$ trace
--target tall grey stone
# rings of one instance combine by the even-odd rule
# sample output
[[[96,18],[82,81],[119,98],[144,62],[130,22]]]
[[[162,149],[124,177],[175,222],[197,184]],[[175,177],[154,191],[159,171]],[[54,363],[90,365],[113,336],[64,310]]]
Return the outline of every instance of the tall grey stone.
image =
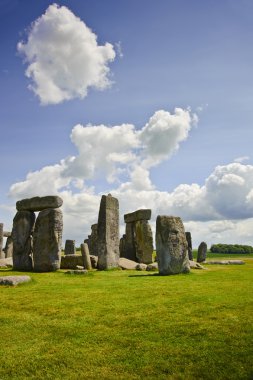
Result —
[[[191,232],[186,232],[185,235],[186,233],[186,238],[188,246],[188,254],[189,260],[193,261],[191,260],[193,260],[192,245],[192,241]]]
[[[121,256],[133,261],[137,261],[136,253],[136,249],[135,228],[134,223],[126,223],[125,237],[124,240],[124,250],[122,250]]]
[[[151,227],[148,221],[146,220],[139,220],[141,221],[136,221],[134,226],[135,230],[135,237],[136,253],[137,261],[140,263],[148,264],[152,263],[153,245],[153,237]]]
[[[197,258],[197,262],[200,263],[205,261],[206,259],[207,248],[207,244],[205,242],[201,242],[198,248]]]
[[[13,241],[12,236],[8,236],[6,240],[5,249],[4,248],[5,254],[5,258],[8,258],[13,256]]]
[[[98,256],[98,251],[97,244],[98,234],[97,230],[98,228],[98,224],[93,224],[91,227],[91,234],[89,240],[89,250],[91,255]]]
[[[58,196],[46,196],[42,197],[36,197],[24,199],[17,202],[16,203],[16,207],[18,211],[27,211],[25,210],[32,211],[41,211],[45,209],[54,208],[58,208],[62,206],[63,202],[63,200]]]
[[[166,275],[182,273],[188,273],[190,270],[190,265],[187,250],[188,246],[186,240],[184,227],[181,218],[177,217],[169,216],[162,216],[158,215],[156,222],[156,249],[159,273],[162,275]]]
[[[34,227],[35,219],[35,213],[31,211],[18,211],[15,216],[13,220],[12,238],[13,240],[13,269],[19,271],[31,271],[33,266],[32,263],[32,236]]]
[[[35,226],[34,235],[34,247],[33,252],[34,270],[39,272],[43,272],[54,271],[60,269],[61,257],[62,229],[63,231],[63,221],[62,210],[58,209],[47,209],[40,212],[37,218]]]
[[[0,259],[6,258],[5,257],[5,255],[3,249],[3,231],[4,233],[3,228],[3,223],[0,223]]]
[[[113,197],[109,194],[108,196],[103,195],[101,199],[98,220],[98,226],[97,230],[98,234],[97,244],[98,250],[98,269],[102,270],[111,268],[118,267],[119,253],[119,204],[117,199]]]
[[[84,268],[88,270],[91,270],[92,268],[90,257],[88,245],[86,243],[82,243],[84,244],[81,244],[81,252],[83,259]]]
[[[66,240],[65,245],[65,255],[69,255],[72,254],[70,255],[76,254],[75,240]]]

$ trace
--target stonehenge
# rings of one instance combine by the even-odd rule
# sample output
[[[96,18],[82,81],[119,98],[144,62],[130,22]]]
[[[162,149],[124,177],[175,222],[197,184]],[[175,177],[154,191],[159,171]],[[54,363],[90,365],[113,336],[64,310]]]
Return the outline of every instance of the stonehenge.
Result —
[[[153,245],[153,237],[151,228],[148,221],[151,217],[151,209],[141,209],[134,212],[124,215],[124,220],[126,224],[126,229],[124,234],[120,241],[120,256],[125,258],[131,260],[146,264],[152,263]]]

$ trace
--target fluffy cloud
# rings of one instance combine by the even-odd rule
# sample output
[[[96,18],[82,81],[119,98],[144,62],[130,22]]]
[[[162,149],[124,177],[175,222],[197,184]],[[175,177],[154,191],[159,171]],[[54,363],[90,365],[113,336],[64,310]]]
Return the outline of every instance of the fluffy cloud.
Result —
[[[40,17],[31,25],[26,42],[19,42],[17,49],[23,55],[28,66],[26,72],[26,76],[31,80],[30,89],[39,97],[41,104],[56,104],[69,99],[78,98],[83,98],[87,95],[87,91],[89,87],[100,89],[104,89],[111,85],[108,75],[110,71],[107,63],[115,59],[115,52],[113,47],[109,42],[102,46],[98,45],[97,40],[97,36],[77,17],[66,7],[54,4],[49,6],[45,13]]]

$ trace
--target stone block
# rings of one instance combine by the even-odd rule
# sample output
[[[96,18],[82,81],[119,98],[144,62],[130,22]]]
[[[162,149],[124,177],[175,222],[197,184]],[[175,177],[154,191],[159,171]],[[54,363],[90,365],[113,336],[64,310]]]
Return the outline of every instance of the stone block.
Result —
[[[124,215],[124,219],[125,223],[130,223],[142,220],[150,220],[151,218],[151,209],[141,209],[134,212],[130,213]]]
[[[42,197],[36,197],[24,199],[17,202],[16,203],[16,207],[18,211],[40,211],[51,208],[53,209],[61,207],[63,203],[63,200],[58,196],[46,196]]]

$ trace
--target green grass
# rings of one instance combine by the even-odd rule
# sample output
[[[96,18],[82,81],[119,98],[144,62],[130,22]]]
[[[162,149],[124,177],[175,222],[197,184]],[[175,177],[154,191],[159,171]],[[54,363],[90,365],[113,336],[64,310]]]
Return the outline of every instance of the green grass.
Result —
[[[86,276],[66,276],[63,270],[55,273],[30,273],[33,282],[16,287],[0,287],[1,358],[0,371],[0,379],[71,379],[208,379],[253,379],[253,302],[252,298],[253,262],[252,256],[242,255],[247,265],[239,266],[208,266],[208,270],[194,270],[189,275],[160,276],[146,272],[128,271],[95,271]],[[19,274],[8,270],[0,270],[1,275]]]

